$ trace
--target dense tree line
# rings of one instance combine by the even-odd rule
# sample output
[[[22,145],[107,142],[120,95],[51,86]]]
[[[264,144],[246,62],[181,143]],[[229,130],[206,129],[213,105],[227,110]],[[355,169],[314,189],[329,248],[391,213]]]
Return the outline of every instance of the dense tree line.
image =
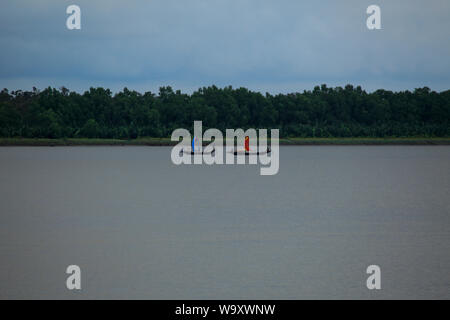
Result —
[[[14,91],[2,90],[0,94],[0,137],[67,138],[75,137],[132,139],[139,137],[168,137],[175,128],[193,128],[193,120],[202,120],[204,129],[211,127],[223,130],[227,128],[279,128],[282,137],[375,137],[450,136],[450,90],[438,93],[427,88],[398,92],[383,90],[368,93],[360,88],[351,86],[332,88],[323,85],[301,93],[281,94],[273,95],[250,91],[245,88],[234,89],[230,87],[220,88],[214,86],[202,88],[189,95],[174,90],[170,87],[161,87],[158,94],[149,92],[141,93],[127,89],[115,94],[105,88],[92,88],[82,94],[64,88],[27,91]]]

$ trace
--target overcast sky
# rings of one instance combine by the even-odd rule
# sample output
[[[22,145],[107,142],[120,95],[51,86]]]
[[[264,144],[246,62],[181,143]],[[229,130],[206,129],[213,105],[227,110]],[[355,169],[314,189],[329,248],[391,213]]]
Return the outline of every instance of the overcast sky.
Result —
[[[446,0],[341,0],[148,0],[144,1],[82,0],[41,0],[37,1],[2,0],[0,14],[0,87],[10,90],[65,86],[72,90],[83,91],[92,86],[104,86],[116,91],[126,87],[140,91],[157,91],[160,86],[170,85],[187,93],[207,85],[243,87],[270,93],[301,91],[325,83],[331,86],[350,84],[359,85],[370,91],[380,88],[400,90],[426,86],[438,91],[450,89],[450,1]],[[366,8],[374,3],[381,7],[382,30],[369,31],[366,26]],[[67,30],[66,25],[66,7],[75,3],[81,7],[81,30]]]

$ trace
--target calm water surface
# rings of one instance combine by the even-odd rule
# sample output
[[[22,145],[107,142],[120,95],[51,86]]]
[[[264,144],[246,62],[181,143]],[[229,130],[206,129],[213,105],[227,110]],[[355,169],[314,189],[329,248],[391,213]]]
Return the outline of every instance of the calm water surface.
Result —
[[[16,147],[0,148],[0,298],[138,298],[161,299],[335,299],[450,298],[450,147],[390,146],[312,146],[308,147],[280,147],[280,174],[269,177],[259,176],[259,166],[176,166],[171,163],[169,147]],[[72,264],[80,265],[82,272],[82,290],[74,293],[65,289],[66,267]],[[372,264],[380,265],[382,274],[382,291],[369,291],[366,287],[366,267]]]

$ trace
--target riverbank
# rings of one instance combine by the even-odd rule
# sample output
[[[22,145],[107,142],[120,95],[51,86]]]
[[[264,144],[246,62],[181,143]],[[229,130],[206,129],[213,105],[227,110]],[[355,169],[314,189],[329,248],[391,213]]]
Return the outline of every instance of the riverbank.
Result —
[[[125,146],[129,145],[134,146],[172,146],[177,144],[168,138],[143,138],[131,140],[109,139],[45,139],[19,138],[0,138],[0,146]],[[292,138],[280,139],[280,145],[450,145],[450,138],[421,138],[416,138]]]

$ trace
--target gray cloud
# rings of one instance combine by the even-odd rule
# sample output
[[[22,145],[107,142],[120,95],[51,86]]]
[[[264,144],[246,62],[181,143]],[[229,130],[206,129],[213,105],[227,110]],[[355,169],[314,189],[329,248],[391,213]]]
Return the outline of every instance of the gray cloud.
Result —
[[[8,1],[3,1],[0,16],[0,87],[27,89],[34,85],[39,87],[63,85],[73,89],[81,90],[97,85],[119,89],[125,86],[139,90],[156,90],[157,86],[169,84],[188,91],[209,84],[243,86],[256,90],[275,92],[295,91],[312,88],[316,84],[326,83],[331,85],[360,84],[370,90],[382,87],[390,89],[410,89],[427,85],[436,90],[450,89],[450,20],[450,3],[445,0],[418,1],[414,0],[378,1],[353,0],[341,1],[328,0],[320,1],[211,0],[93,1]],[[82,30],[70,31],[65,28],[65,8],[74,2],[82,8]],[[365,25],[367,6],[374,3],[380,5],[382,12],[382,31],[368,31]]]

